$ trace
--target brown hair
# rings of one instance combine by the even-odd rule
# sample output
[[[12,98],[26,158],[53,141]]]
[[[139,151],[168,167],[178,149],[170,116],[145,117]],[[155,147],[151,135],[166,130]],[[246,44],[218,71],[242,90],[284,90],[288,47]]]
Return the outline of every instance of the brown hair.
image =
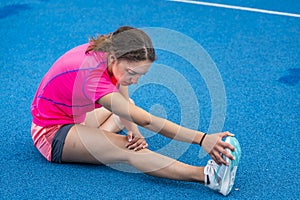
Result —
[[[123,59],[132,62],[136,62],[140,61],[149,60],[152,62],[156,59],[155,51],[152,44],[151,40],[147,34],[141,30],[131,27],[127,26],[123,26],[119,28],[114,32],[107,35],[101,35],[96,38],[92,37],[89,41],[90,44],[86,51],[87,54],[91,51],[97,51],[110,53],[116,57],[116,59]]]

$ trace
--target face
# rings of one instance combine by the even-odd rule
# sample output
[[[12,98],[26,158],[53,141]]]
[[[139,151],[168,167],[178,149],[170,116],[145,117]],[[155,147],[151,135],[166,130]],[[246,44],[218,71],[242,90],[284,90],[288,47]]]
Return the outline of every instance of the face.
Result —
[[[142,75],[145,75],[148,71],[152,63],[148,60],[136,62],[129,62],[125,60],[116,60],[112,65],[112,71],[119,84],[123,86],[128,86],[132,84],[137,84],[139,79]]]

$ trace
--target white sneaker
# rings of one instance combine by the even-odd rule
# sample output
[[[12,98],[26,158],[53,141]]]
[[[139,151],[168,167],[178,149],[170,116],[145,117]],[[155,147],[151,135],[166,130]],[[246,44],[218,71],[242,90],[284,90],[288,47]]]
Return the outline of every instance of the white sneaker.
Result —
[[[225,141],[225,142],[229,143],[235,147],[235,151],[233,153],[231,150],[227,149],[225,150],[230,153],[234,156],[235,160],[230,160],[230,159],[224,156],[223,157],[228,164],[228,166],[224,165],[220,165],[216,164],[214,160],[209,160],[205,168],[204,167],[205,181],[205,185],[214,190],[219,192],[225,196],[229,194],[233,187],[235,178],[236,172],[241,155],[241,150],[240,145],[237,139],[233,137],[227,137]]]

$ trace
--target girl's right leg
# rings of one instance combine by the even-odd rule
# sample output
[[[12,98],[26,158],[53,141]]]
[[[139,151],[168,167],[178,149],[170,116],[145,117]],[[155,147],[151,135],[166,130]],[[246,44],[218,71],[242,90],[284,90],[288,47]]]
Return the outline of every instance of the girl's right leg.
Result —
[[[108,131],[116,133],[120,131],[125,127],[123,126],[125,125],[121,124],[119,117],[114,114],[108,110],[103,107],[102,107],[100,108],[99,108],[87,113],[86,116],[85,121],[85,125],[92,127],[103,129]]]
[[[127,141],[126,136],[116,134],[103,130],[82,125],[75,125],[70,130],[66,138],[62,156],[62,162],[78,162],[83,163],[104,164],[121,162],[130,164],[139,170],[147,174],[154,176],[178,180],[200,182],[204,182],[204,167],[199,167],[188,165],[168,157],[159,154],[149,150],[150,149],[144,149],[137,152],[126,148]]]
[[[107,119],[109,119],[112,114],[111,112],[103,107],[99,108],[98,108],[92,111],[87,113],[86,116],[85,121],[85,125],[92,127],[96,127],[97,128],[99,127],[107,121]]]

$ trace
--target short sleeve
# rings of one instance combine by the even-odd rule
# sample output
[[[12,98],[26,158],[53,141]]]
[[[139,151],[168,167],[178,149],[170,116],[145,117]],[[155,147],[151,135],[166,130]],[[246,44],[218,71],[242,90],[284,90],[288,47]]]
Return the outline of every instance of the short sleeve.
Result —
[[[106,62],[100,62],[96,68],[90,70],[84,82],[84,93],[86,97],[87,98],[93,102],[95,102],[101,98],[102,97],[110,93],[117,92],[119,92],[119,89],[115,86],[117,85],[113,84],[110,76],[107,70],[107,67]]]

